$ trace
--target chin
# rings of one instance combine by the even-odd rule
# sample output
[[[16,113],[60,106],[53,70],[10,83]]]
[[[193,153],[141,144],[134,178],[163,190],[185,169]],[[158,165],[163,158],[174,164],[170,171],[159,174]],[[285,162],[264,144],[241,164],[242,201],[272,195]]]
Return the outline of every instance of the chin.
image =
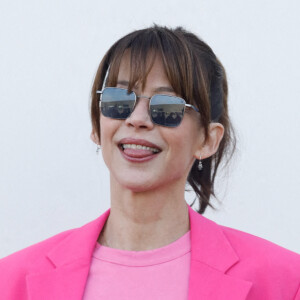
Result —
[[[131,192],[138,193],[146,192],[152,190],[156,188],[155,186],[148,183],[139,183],[135,181],[134,183],[128,183],[128,182],[123,185],[126,189],[130,190]]]

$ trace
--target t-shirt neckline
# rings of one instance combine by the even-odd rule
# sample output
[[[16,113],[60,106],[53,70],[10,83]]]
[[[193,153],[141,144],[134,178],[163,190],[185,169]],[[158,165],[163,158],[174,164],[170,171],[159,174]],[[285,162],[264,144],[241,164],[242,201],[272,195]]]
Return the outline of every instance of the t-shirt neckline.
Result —
[[[165,246],[158,248],[150,250],[140,251],[131,251],[112,248],[104,246],[98,243],[96,245],[93,255],[94,258],[104,261],[117,264],[129,266],[147,266],[152,265],[159,264],[173,260],[182,256],[190,252],[191,251],[190,236],[190,230],[178,239],[171,243]]]

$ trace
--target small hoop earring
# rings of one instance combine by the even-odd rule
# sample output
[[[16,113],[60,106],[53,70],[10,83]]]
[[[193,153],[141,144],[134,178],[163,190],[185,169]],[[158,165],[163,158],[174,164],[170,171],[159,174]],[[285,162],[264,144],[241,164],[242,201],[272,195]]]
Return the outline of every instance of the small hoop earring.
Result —
[[[98,154],[101,149],[101,145],[97,145],[96,154]]]
[[[198,169],[199,171],[203,170],[203,165],[201,159],[201,154],[200,156],[198,165]]]

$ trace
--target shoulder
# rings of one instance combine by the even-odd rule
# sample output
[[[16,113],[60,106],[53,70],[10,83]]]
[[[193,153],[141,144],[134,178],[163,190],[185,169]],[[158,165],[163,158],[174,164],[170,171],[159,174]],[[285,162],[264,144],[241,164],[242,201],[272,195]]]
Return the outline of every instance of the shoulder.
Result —
[[[291,294],[295,295],[298,289],[297,297],[300,297],[300,255],[296,253],[265,239],[239,230],[224,226],[218,225],[221,229],[232,247],[239,258],[239,262],[230,269],[228,270],[227,274],[233,276],[238,275],[253,283],[253,287],[251,292],[254,299],[258,299],[263,291],[267,290],[269,294],[278,295],[278,299],[290,299]],[[295,300],[300,298],[291,298]]]
[[[23,299],[24,295],[26,295],[26,283],[25,279],[27,274],[36,270],[42,269],[49,266],[51,263],[48,259],[47,261],[45,254],[56,245],[65,238],[76,229],[72,229],[60,233],[56,235],[38,243],[30,246],[5,257],[0,260],[0,290],[6,295],[7,299]]]
[[[79,227],[67,230],[57,234],[36,244],[32,245],[0,259],[0,277],[4,272],[4,268],[8,266],[15,271],[19,271],[30,268],[35,265],[39,266],[39,257],[45,257],[46,254],[53,251],[61,245],[67,246],[65,248],[61,248],[60,251],[69,250],[74,252],[75,247],[78,253],[83,247],[84,251],[89,251],[91,247],[93,247],[96,239],[109,214],[109,209],[97,218]],[[85,247],[87,243],[89,247]]]
[[[12,267],[16,267],[17,268],[21,266],[22,265],[27,266],[31,264],[34,259],[35,261],[37,257],[41,254],[46,252],[53,247],[67,236],[76,229],[70,229],[57,234],[53,236],[42,241],[25,248],[7,256],[1,259],[0,260],[0,271],[2,266],[8,264]]]
[[[21,250],[1,259],[0,260],[0,285],[1,297],[5,299],[10,299],[27,300],[27,288],[26,283],[27,277],[36,274],[41,274],[56,269],[56,268],[81,259],[88,261],[93,250],[99,234],[109,214],[109,209],[98,218],[80,227],[62,232],[45,240]]]
[[[300,255],[263,238],[254,235],[240,230],[221,225],[197,213],[190,209],[191,233],[191,243],[194,261],[199,262],[210,267],[209,272],[219,277],[222,272],[227,282],[234,282],[234,280],[239,279],[236,283],[246,288],[250,287],[247,299],[300,299]]]
[[[255,257],[257,260],[269,258],[267,259],[274,262],[278,261],[279,262],[283,261],[286,262],[295,262],[300,268],[300,255],[297,253],[287,249],[266,239],[254,235],[240,230],[221,225],[218,225],[221,229],[227,238],[231,245],[236,251],[239,257],[243,258],[248,257]]]

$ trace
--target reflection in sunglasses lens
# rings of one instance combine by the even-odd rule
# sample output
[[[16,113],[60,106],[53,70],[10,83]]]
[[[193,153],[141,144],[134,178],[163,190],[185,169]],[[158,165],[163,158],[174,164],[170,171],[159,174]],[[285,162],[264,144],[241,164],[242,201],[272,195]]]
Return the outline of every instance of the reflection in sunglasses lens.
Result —
[[[117,119],[126,119],[131,113],[133,109],[135,101],[135,93],[128,93],[126,89],[114,88],[105,88],[102,94],[101,103],[101,111],[104,116]]]
[[[156,95],[152,97],[151,102],[150,108],[152,120],[156,124],[169,127],[174,127],[178,126],[181,122],[183,117],[185,105],[185,101],[182,99],[174,96],[162,95]]]
[[[170,127],[174,127],[178,126],[181,122],[184,114],[185,102],[183,99],[174,96],[164,95],[155,95],[151,98],[150,107],[150,112],[153,123],[164,126]],[[129,117],[132,112],[134,108],[136,96],[133,92],[128,93],[126,89],[116,88],[105,88],[102,94],[101,103],[101,111],[104,116],[116,119],[125,119]]]

